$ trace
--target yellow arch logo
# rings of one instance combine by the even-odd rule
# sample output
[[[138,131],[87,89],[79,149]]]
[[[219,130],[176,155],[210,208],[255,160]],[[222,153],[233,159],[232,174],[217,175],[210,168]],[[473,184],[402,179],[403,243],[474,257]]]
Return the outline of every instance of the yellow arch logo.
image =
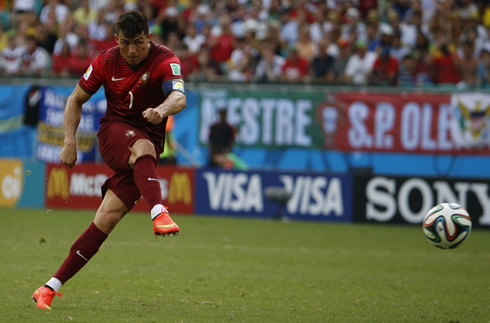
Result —
[[[178,202],[182,202],[187,205],[191,204],[192,200],[192,192],[190,180],[188,174],[184,172],[175,172],[172,177],[170,182],[169,191],[169,195],[168,200],[171,205]]]
[[[0,197],[0,206],[11,207],[15,207],[21,195],[23,186],[23,163],[19,160],[0,160],[0,182],[1,186]]]
[[[61,197],[65,200],[69,200],[69,186],[68,175],[66,169],[62,167],[53,167],[50,172],[48,182],[47,195],[48,199],[52,199],[57,197]]]

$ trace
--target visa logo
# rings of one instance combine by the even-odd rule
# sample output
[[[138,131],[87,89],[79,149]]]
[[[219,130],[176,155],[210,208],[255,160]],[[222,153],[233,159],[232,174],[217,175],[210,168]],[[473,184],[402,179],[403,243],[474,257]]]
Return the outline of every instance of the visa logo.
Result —
[[[264,210],[263,202],[261,177],[256,174],[236,173],[222,173],[218,174],[210,172],[204,172],[203,176],[207,183],[210,206],[212,210],[218,210],[239,212],[243,212],[253,211],[260,212]]]
[[[304,214],[316,216],[320,215],[327,216],[332,214],[336,216],[342,216],[344,212],[342,190],[341,179],[334,177],[329,180],[325,177],[321,176],[316,177],[308,176],[297,176],[296,179],[292,176],[288,175],[281,175],[279,178],[284,185],[284,189],[292,194],[291,198],[287,204],[287,209],[290,214]]]

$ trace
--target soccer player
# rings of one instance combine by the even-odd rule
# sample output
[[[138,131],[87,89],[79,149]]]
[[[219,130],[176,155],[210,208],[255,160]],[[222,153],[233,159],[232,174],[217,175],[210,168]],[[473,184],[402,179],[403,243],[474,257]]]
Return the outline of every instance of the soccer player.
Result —
[[[170,217],[166,208],[162,205],[160,184],[156,172],[157,159],[163,150],[167,117],[181,111],[186,105],[183,79],[180,70],[180,61],[169,48],[151,42],[148,22],[144,15],[136,10],[121,14],[115,25],[115,38],[118,45],[105,51],[98,55],[82,77],[66,103],[64,122],[65,138],[59,159],[69,168],[73,168],[77,159],[76,141],[75,136],[81,117],[82,106],[100,87],[104,86],[107,103],[107,109],[104,117],[100,119],[101,125],[98,135],[101,155],[105,162],[115,173],[102,186],[102,202],[96,213],[95,218],[88,228],[73,244],[66,259],[58,270],[48,282],[33,293],[33,299],[39,308],[49,309],[55,295],[62,296],[59,290],[63,284],[77,273],[94,255],[116,225],[131,209],[142,195],[149,206],[155,235],[168,236],[179,234],[179,228]]]

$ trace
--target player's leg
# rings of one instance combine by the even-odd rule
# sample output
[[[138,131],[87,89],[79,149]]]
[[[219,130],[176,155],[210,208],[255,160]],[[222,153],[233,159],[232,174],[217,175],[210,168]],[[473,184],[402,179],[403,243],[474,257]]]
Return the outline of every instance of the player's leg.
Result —
[[[62,295],[59,291],[62,285],[76,274],[97,252],[104,241],[117,224],[129,210],[127,206],[116,196],[112,190],[108,189],[105,193],[103,200],[97,212],[94,220],[90,225],[73,244],[66,259],[55,274],[46,284],[35,291],[32,298],[37,303],[37,307],[44,309],[50,309],[50,305],[55,295]]]
[[[122,199],[128,207],[132,203],[139,199],[141,193],[148,204],[152,216],[154,231],[157,235],[177,234],[179,230],[177,225],[171,220],[166,209],[162,204],[160,183],[157,177],[156,171],[157,157],[157,150],[146,132],[132,126],[126,123],[118,122],[107,122],[102,125],[98,134],[99,140],[99,147],[101,155],[105,163],[112,169],[118,173],[127,175],[126,182],[131,180],[138,195],[132,196],[136,199]],[[120,197],[122,196],[116,192],[120,186],[115,182],[108,186]],[[125,192],[132,192],[133,187],[128,187]]]
[[[130,148],[131,154],[128,163],[134,172],[134,180],[141,194],[149,206],[151,215],[154,225],[154,233],[157,235],[177,235],[179,232],[179,228],[175,222],[171,219],[165,206],[162,205],[160,183],[158,179],[156,171],[157,159],[157,154],[154,145],[150,140],[144,139],[138,139]]]

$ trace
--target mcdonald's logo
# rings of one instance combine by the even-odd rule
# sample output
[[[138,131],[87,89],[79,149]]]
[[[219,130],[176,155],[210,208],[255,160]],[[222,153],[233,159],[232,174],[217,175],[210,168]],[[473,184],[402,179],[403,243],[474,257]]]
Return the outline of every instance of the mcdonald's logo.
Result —
[[[61,197],[65,200],[69,200],[69,187],[68,176],[67,172],[65,168],[59,168],[53,167],[50,172],[48,181],[48,185],[47,198],[52,199],[57,197]]]
[[[179,202],[183,202],[184,204],[188,205],[192,203],[192,191],[191,184],[188,173],[184,172],[174,172],[170,182],[169,191],[169,195],[168,200],[169,204],[174,204]]]

